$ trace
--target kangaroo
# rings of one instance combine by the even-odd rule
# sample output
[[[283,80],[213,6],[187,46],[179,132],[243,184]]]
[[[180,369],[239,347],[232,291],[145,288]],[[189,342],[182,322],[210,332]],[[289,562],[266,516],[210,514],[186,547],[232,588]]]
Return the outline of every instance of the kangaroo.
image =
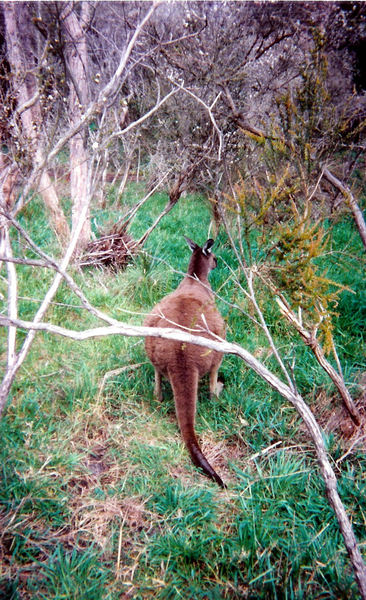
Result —
[[[195,432],[195,419],[198,384],[199,379],[210,372],[209,387],[211,397],[217,390],[217,375],[222,359],[222,354],[196,345],[150,337],[145,337],[145,347],[147,354],[155,369],[155,395],[162,401],[161,381],[163,376],[169,380],[174,395],[176,414],[182,437],[194,464],[222,487],[226,487],[222,480],[208,462],[201,450]],[[144,325],[154,327],[175,327],[194,331],[197,335],[212,338],[209,332],[217,336],[225,337],[224,321],[215,306],[213,293],[207,278],[210,271],[217,266],[217,260],[211,249],[215,241],[210,239],[201,247],[190,239],[184,236],[192,252],[187,273],[176,290],[162,299],[154,308],[145,320]]]

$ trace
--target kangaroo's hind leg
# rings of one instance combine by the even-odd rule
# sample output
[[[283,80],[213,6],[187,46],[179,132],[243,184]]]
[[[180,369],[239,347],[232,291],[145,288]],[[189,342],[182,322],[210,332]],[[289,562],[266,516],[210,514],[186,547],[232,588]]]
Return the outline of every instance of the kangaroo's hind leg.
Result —
[[[162,401],[162,376],[160,372],[155,367],[155,379],[154,392],[154,396],[160,401]]]
[[[217,365],[216,365],[211,369],[209,377],[209,388],[210,396],[216,396],[218,397],[221,392],[223,388],[223,383],[218,381],[218,372],[221,362]]]

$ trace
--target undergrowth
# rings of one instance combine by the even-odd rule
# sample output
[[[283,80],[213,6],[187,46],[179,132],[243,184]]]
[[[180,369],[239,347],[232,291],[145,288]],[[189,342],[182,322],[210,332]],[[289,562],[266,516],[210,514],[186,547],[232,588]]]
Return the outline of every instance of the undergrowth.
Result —
[[[147,361],[142,341],[114,336],[80,343],[39,333],[28,358],[14,384],[6,412],[0,424],[0,524],[0,599],[73,599],[104,600],[125,598],[264,599],[356,599],[357,589],[336,520],[328,504],[309,437],[294,410],[236,358],[225,356],[221,370],[226,385],[218,400],[209,401],[207,380],[200,387],[197,429],[205,454],[228,483],[228,491],[221,491],[192,466],[178,434],[171,390],[165,383],[162,405],[153,397],[153,369]],[[122,272],[86,270],[72,274],[95,306],[121,320],[139,324],[152,305],[177,285],[189,260],[189,250],[184,241],[183,233],[202,244],[208,236],[210,209],[199,197],[189,196],[179,202],[150,237],[143,253]],[[345,219],[332,228],[332,244],[327,261],[332,277],[351,290],[342,292],[337,309],[335,337],[348,384],[356,399],[360,394],[361,374],[365,372],[364,336],[365,296],[362,268],[357,261],[361,248],[352,223]],[[270,328],[287,364],[294,364],[297,386],[325,423],[340,402],[324,373],[287,325],[281,321],[277,310],[264,294],[260,299]],[[230,269],[238,269],[223,231],[214,249],[220,261],[210,280],[219,294],[218,305],[227,322],[228,338],[244,345],[270,368],[276,367],[263,335],[250,318],[250,308],[233,284]],[[362,475],[365,464],[364,454],[357,445],[347,454],[350,444],[337,426],[326,434],[339,480],[340,491],[360,542],[365,543],[366,482]],[[49,311],[47,320],[73,329],[92,327],[97,323],[80,305],[80,301],[63,284]],[[19,266],[19,317],[31,318],[53,275],[44,269],[36,279],[33,268]],[[22,220],[43,249],[51,253],[53,243],[39,206],[31,204]],[[136,238],[143,233],[166,203],[165,195],[152,196],[134,223],[130,233]],[[20,239],[15,252],[24,252]],[[5,298],[5,283],[1,281],[1,292]]]

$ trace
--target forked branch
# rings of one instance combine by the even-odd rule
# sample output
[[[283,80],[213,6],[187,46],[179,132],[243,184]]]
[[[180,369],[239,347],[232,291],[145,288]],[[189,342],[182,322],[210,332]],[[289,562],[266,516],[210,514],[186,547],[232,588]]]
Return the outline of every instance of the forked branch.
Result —
[[[338,373],[326,358],[323,350],[314,332],[307,330],[291,309],[289,305],[282,296],[277,296],[276,300],[279,306],[281,313],[286,319],[298,332],[305,343],[311,350],[319,363],[329,376],[337,388],[347,409],[356,425],[359,426],[361,421],[360,414],[350,394],[340,373]]]

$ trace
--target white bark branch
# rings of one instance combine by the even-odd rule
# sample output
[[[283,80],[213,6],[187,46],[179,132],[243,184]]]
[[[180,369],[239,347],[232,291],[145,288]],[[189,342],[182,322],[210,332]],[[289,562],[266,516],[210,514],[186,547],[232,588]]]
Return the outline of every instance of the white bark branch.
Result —
[[[124,128],[115,132],[103,143],[102,148],[106,147],[110,142],[111,139],[125,135],[129,132],[134,128],[141,124],[150,117],[172,96],[178,92],[180,88],[176,89],[173,89],[160,100],[160,97],[155,104],[150,110],[135,121],[131,123]]]
[[[0,315],[0,325],[8,326],[13,325],[19,328],[35,332],[38,331],[44,331],[80,341],[98,337],[105,337],[111,335],[122,335],[130,337],[139,337],[152,336],[170,340],[176,340],[188,343],[193,343],[219,352],[233,354],[239,356],[251,368],[284,397],[292,403],[294,395],[290,388],[271,372],[251,354],[239,345],[225,340],[218,341],[200,336],[193,336],[191,333],[173,328],[153,328],[131,325],[114,320],[115,324],[108,326],[79,331],[68,329],[38,320],[28,321],[17,319],[10,319]]]
[[[75,249],[85,220],[89,206],[87,203],[84,208],[83,212],[80,216],[80,221],[72,234],[70,242],[60,266],[60,272],[56,273],[55,277],[38,310],[34,318],[34,324],[36,325],[41,322],[63,278],[63,272],[65,272],[73,254]],[[21,349],[14,359],[11,365],[9,365],[0,386],[0,416],[6,403],[11,386],[17,372],[26,357],[35,337],[36,329],[30,329]]]
[[[144,27],[161,1],[157,0],[153,4],[135,30],[133,35],[125,51],[121,57],[119,64],[114,74],[109,81],[100,92],[97,99],[90,103],[78,122],[73,125],[66,133],[43,158],[34,169],[17,203],[16,209],[14,214],[17,214],[24,206],[28,195],[35,181],[39,175],[45,168],[57,155],[70,140],[74,136],[91,120],[96,113],[101,112],[116,91],[120,79],[132,52],[134,46]],[[138,125],[141,119],[131,124],[128,129],[129,130]],[[154,106],[154,112],[158,109]]]
[[[120,335],[137,337],[144,336],[152,336],[195,344],[221,352],[238,356],[273,388],[292,404],[304,421],[312,439],[315,447],[320,469],[326,488],[329,501],[335,513],[354,571],[362,598],[366,600],[366,567],[363,561],[352,526],[338,493],[336,477],[328,457],[321,430],[313,414],[300,395],[292,390],[245,349],[237,344],[228,342],[224,340],[220,341],[192,335],[188,332],[171,328],[152,328],[121,323],[107,327],[102,327],[81,331],[72,330],[42,322],[32,322],[20,320],[11,320],[0,316],[0,324],[16,326],[25,329],[31,329],[30,333],[38,331],[46,331],[80,341],[96,337],[104,337],[110,335]]]
[[[17,319],[17,303],[18,299],[17,294],[17,276],[15,264],[10,261],[12,257],[12,251],[10,239],[8,222],[4,222],[3,227],[4,243],[5,257],[4,257],[7,262],[8,288],[8,315],[10,319]],[[9,326],[8,331],[7,354],[7,369],[12,368],[16,357],[16,332],[17,330],[15,326]]]
[[[177,89],[180,89],[193,98],[200,104],[204,107],[208,114],[214,129],[215,130],[219,140],[218,159],[220,162],[224,145],[224,140],[223,135],[219,127],[213,114],[213,109],[216,103],[221,95],[221,91],[217,96],[210,106],[205,103],[202,99],[193,92],[187,88],[180,84]],[[178,85],[178,84],[173,81],[174,85]]]

